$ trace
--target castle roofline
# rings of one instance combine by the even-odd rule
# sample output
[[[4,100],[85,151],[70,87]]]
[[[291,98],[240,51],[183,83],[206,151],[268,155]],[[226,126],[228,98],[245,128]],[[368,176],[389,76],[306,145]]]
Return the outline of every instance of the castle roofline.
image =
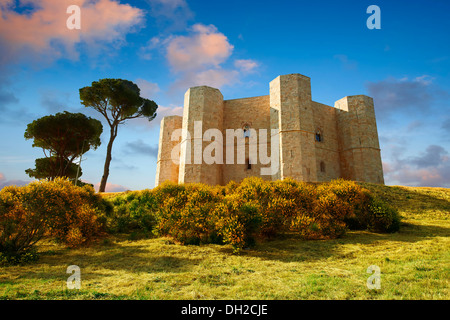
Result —
[[[227,99],[223,101],[226,101],[240,100],[251,99],[263,97],[268,97],[271,95],[258,95],[260,96],[247,97],[241,98]]]
[[[189,88],[188,90],[190,89],[205,88],[212,89],[220,91],[218,88],[215,88],[210,86],[204,85],[200,85],[202,86],[194,86]]]

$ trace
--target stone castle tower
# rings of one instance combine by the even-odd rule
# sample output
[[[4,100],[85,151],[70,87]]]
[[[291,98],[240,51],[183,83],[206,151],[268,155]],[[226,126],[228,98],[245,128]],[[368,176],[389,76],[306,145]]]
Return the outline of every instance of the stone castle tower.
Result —
[[[200,182],[213,185],[224,185],[233,180],[237,182],[249,176],[260,176],[268,181],[289,177],[299,180],[311,182],[318,182],[341,178],[352,180],[384,184],[383,174],[373,99],[364,95],[348,96],[336,101],[334,107],[312,101],[310,78],[300,74],[281,75],[270,82],[270,95],[230,100],[224,100],[219,89],[203,86],[190,88],[185,94],[183,116],[171,116],[163,118],[161,122],[156,178],[156,186],[167,180],[180,183]],[[238,148],[245,147],[245,161],[222,162],[209,164],[195,159],[213,140],[206,141],[203,135],[207,129],[217,129],[225,135],[228,129],[243,129],[244,138],[236,141],[223,138],[223,160],[228,152],[236,159]],[[251,159],[254,154],[250,152],[252,145],[257,144],[257,148],[265,147],[271,155],[275,155],[279,164],[276,171],[270,175],[261,175],[261,169],[268,166]],[[266,129],[268,133],[264,146],[252,139],[260,129]],[[174,142],[172,135],[178,128],[183,134]],[[194,133],[197,124],[201,122],[201,131]],[[276,153],[270,148],[276,146]]]

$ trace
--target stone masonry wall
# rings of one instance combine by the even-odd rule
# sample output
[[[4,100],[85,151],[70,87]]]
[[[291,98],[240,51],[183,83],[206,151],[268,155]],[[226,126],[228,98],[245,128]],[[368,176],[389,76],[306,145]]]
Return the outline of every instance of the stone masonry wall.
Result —
[[[314,135],[314,142],[316,159],[317,177],[317,181],[328,181],[341,177],[340,166],[337,123],[336,122],[336,109],[330,106],[315,102],[313,102],[314,132],[316,133],[320,133],[321,141],[317,141]]]
[[[270,155],[270,96],[262,96],[249,98],[228,100],[224,100],[224,108],[223,129],[243,129],[246,124],[252,129],[255,129],[257,136],[252,131],[248,137],[241,140],[234,138],[232,144],[228,143],[225,136],[227,132],[224,132],[224,149],[223,184],[227,184],[230,181],[240,181],[249,176],[259,176],[261,168],[266,166],[261,164],[259,157],[259,147],[266,148],[268,157]],[[260,142],[259,129],[267,129],[266,139],[267,143],[261,146]],[[225,163],[228,148],[231,148],[234,156],[234,164],[229,164]],[[238,157],[237,159],[238,149],[245,148],[245,157],[243,163],[238,163]],[[255,159],[249,155],[250,146],[255,146],[258,151]],[[263,175],[262,179],[271,180],[271,176]],[[249,170],[247,161],[251,162],[251,167]]]
[[[223,97],[218,89],[204,86],[190,88],[186,93],[185,97],[182,128],[185,135],[181,144],[179,176],[178,183],[200,182],[214,185],[217,184],[222,184],[222,164],[214,164],[208,165],[203,162],[202,158],[203,150],[212,142],[202,141],[203,135],[205,131],[211,128],[222,130],[223,120]],[[201,122],[201,131],[195,129],[196,122]],[[191,134],[187,138],[187,132]]]
[[[172,152],[179,142],[171,140],[172,133],[177,129],[181,129],[182,125],[182,116],[169,116],[163,118],[161,122],[159,144],[157,160],[156,185],[158,185],[166,180],[174,182],[178,182],[179,168],[179,152]]]
[[[314,126],[312,106],[310,78],[299,74],[291,74],[277,77],[270,84],[270,106],[278,111],[280,150],[280,173],[281,177],[290,177],[298,180],[307,181],[317,181],[316,161],[314,143]]]
[[[349,96],[336,101],[335,106],[337,114],[337,120],[339,135],[340,156],[341,174],[343,178],[352,180],[379,183],[383,184],[384,182],[380,151],[374,108],[373,103],[373,99],[364,95],[358,95],[356,96]]]

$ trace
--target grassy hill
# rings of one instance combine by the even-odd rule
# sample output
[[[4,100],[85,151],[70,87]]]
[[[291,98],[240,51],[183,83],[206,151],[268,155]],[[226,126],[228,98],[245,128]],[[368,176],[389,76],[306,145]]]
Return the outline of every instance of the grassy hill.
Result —
[[[398,209],[403,218],[400,231],[392,234],[378,234],[365,231],[350,231],[342,238],[331,240],[302,240],[292,235],[258,244],[254,248],[245,250],[239,255],[231,255],[231,247],[216,245],[186,246],[176,244],[168,238],[134,239],[127,235],[109,237],[88,248],[80,249],[67,249],[53,242],[43,242],[38,246],[42,255],[39,261],[28,265],[0,267],[0,298],[7,299],[449,299],[450,259],[450,189],[438,188],[419,188],[395,186],[383,186],[363,183],[363,185]],[[66,268],[70,265],[78,265],[81,269],[81,290],[66,290]],[[381,271],[381,289],[369,290],[365,284],[370,275],[366,271],[370,265],[377,265]]]

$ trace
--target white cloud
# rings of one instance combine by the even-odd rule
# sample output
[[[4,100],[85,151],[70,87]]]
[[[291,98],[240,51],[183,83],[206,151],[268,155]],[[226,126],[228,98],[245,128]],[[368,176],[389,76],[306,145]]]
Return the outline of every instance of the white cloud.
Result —
[[[148,99],[154,100],[156,95],[160,90],[160,89],[157,83],[153,83],[148,81],[144,79],[138,78],[135,82],[141,90],[141,96]]]
[[[172,105],[168,106],[159,106],[157,110],[157,117],[152,121],[148,125],[151,127],[158,125],[159,126],[161,121],[163,117],[176,115],[181,116],[183,115],[183,107],[181,106]]]
[[[154,37],[150,39],[145,46],[141,47],[138,53],[139,57],[144,60],[150,60],[153,58],[152,51],[159,48],[161,45],[161,39],[158,37]]]
[[[167,59],[173,71],[178,72],[198,70],[203,68],[210,67],[217,68],[221,64],[226,61],[231,54],[234,48],[229,42],[227,37],[223,34],[219,32],[215,26],[211,25],[206,26],[201,24],[197,24],[192,27],[190,36],[177,36],[170,39],[167,49]]]
[[[190,72],[184,73],[182,77],[175,82],[174,87],[179,88],[186,90],[191,87],[198,86],[206,85],[215,88],[220,88],[226,85],[234,84],[239,81],[239,72],[235,70],[229,70],[223,69],[217,68],[219,69],[209,69],[204,71],[194,72]]]
[[[164,39],[154,39],[149,43],[148,47],[164,47],[166,58],[173,73],[177,75],[177,79],[171,87],[170,91],[184,91],[191,87],[205,85],[217,88],[238,83],[241,75],[245,75],[255,71],[259,65],[256,61],[249,59],[242,59],[234,61],[234,68],[226,68],[225,64],[233,53],[234,47],[226,36],[218,30],[216,26],[212,25],[206,25],[198,23],[191,27],[187,35],[171,36]]]
[[[234,64],[236,68],[245,73],[250,73],[254,71],[259,65],[256,61],[249,59],[242,59],[238,60],[235,60]]]
[[[181,116],[183,115],[183,108],[184,107],[175,105],[163,106],[159,105],[157,111],[156,110],[157,116],[153,120],[149,122],[146,118],[138,118],[131,120],[134,125],[137,126],[142,129],[143,128],[149,129],[160,125],[160,123],[163,117],[168,116],[178,115]]]

